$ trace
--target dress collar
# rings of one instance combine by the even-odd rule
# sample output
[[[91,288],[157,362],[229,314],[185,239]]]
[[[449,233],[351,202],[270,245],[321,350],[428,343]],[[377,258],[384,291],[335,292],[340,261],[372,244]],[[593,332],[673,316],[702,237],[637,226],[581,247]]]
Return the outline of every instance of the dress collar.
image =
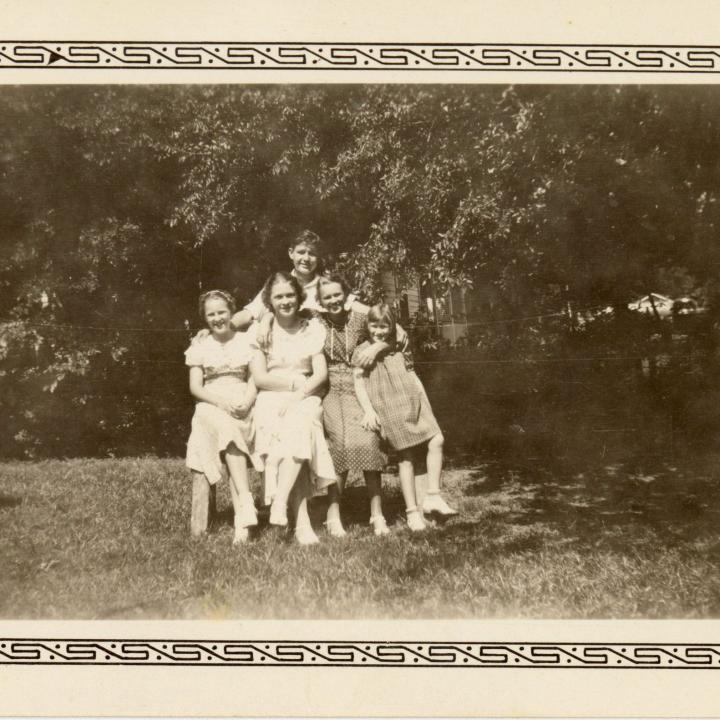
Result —
[[[319,276],[317,273],[312,280],[302,286],[305,290],[313,288],[316,286],[319,280]],[[291,275],[297,279],[297,274],[295,269],[291,270]]]

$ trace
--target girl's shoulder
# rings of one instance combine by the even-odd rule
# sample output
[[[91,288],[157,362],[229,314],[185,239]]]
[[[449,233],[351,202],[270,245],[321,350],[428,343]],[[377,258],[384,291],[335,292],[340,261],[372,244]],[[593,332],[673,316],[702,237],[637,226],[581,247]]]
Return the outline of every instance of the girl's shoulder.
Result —
[[[302,331],[306,345],[308,349],[308,354],[314,355],[322,352],[327,334],[327,331],[324,322],[315,316],[305,321],[305,326]]]
[[[262,350],[258,341],[258,335],[259,325],[257,321],[254,321],[242,335],[245,342],[250,350]]]
[[[351,320],[355,323],[364,324],[367,322],[367,316],[370,309],[366,306],[359,306],[356,302],[350,310],[350,316]]]
[[[210,350],[213,339],[211,333],[199,339],[194,340],[184,353],[185,357],[185,364],[189,366],[202,366],[205,362],[207,355]]]
[[[249,355],[252,351],[251,337],[249,337],[249,331],[239,332],[241,331],[236,331],[235,335],[229,342],[234,352],[244,355]]]

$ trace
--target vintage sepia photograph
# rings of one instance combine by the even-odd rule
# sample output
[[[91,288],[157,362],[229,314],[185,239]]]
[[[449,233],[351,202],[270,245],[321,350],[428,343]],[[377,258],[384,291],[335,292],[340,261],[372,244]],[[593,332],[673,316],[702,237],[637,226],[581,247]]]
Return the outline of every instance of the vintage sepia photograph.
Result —
[[[720,283],[720,89],[715,85],[647,84],[205,84],[4,85],[0,91],[0,543],[0,616],[5,620],[141,620],[708,619],[720,616]]]
[[[0,714],[14,716],[488,717],[549,716],[707,717],[717,713],[720,642],[717,463],[720,305],[717,244],[720,55],[711,3],[573,2],[364,2],[164,3],[37,0],[30,8],[4,7],[0,73]]]

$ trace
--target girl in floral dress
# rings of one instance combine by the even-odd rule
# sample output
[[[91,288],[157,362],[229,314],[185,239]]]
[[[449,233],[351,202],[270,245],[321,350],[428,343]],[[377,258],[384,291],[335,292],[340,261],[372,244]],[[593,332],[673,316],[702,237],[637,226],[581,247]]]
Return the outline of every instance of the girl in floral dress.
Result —
[[[265,461],[265,503],[271,503],[270,524],[281,527],[288,525],[287,508],[289,499],[294,502],[295,536],[297,541],[304,545],[317,543],[318,539],[311,526],[307,506],[312,490],[321,490],[336,482],[336,475],[323,432],[321,400],[317,393],[327,380],[327,367],[323,350],[326,334],[325,327],[316,319],[308,319],[298,313],[305,295],[296,278],[289,273],[279,272],[270,276],[263,289],[262,298],[274,317],[268,346],[259,342],[257,323],[247,332],[253,351],[252,376],[259,390],[255,406],[256,450]],[[303,467],[308,465],[314,489],[306,481],[291,495]]]

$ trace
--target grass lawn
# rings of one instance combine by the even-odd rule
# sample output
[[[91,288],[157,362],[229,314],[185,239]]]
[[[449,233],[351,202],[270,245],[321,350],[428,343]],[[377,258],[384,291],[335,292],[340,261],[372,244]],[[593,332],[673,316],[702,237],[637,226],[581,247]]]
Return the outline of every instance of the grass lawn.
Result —
[[[219,516],[208,537],[193,541],[189,536],[190,482],[180,459],[139,458],[0,463],[0,616],[4,618],[268,618],[645,617],[716,617],[720,615],[720,485],[715,461],[679,468],[660,463],[641,471],[617,464],[586,470],[470,462],[448,469],[444,480],[448,499],[462,511],[461,516],[418,536],[401,527],[402,503],[395,476],[386,476],[385,508],[393,533],[385,538],[374,538],[368,527],[364,487],[349,487],[344,511],[350,536],[343,540],[330,539],[321,530],[321,545],[304,549],[261,530],[257,539],[246,547],[232,547],[232,513],[226,485],[218,493]],[[318,499],[313,518],[321,525],[323,501]]]

